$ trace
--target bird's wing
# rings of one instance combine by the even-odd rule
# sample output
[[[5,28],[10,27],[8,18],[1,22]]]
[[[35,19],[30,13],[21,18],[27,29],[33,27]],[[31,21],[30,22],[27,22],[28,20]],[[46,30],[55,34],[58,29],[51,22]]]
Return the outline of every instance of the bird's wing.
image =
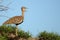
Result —
[[[20,16],[16,16],[11,18],[10,19],[3,23],[4,24],[16,24],[22,22],[23,19],[24,18]]]

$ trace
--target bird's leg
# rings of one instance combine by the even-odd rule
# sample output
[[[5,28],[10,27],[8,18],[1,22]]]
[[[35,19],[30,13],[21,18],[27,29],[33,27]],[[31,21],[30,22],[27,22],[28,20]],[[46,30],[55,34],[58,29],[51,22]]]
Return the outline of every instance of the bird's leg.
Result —
[[[18,25],[16,25],[16,36],[18,36],[18,27],[17,29]]]

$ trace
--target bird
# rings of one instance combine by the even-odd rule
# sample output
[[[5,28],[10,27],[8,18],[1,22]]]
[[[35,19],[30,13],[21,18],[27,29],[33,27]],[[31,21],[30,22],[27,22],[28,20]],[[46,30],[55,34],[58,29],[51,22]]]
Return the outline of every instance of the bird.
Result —
[[[9,19],[3,23],[3,25],[10,24],[15,24],[16,26],[16,36],[18,36],[17,29],[18,31],[17,26],[22,23],[23,23],[24,19],[24,12],[26,11],[26,7],[23,6],[21,7],[22,15],[18,16],[15,16]]]

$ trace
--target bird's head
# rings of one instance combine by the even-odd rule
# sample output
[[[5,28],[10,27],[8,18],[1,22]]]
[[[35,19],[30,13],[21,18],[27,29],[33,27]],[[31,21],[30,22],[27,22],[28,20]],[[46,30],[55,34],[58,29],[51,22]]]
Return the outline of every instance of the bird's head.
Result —
[[[21,6],[21,11],[24,12],[25,12],[27,8],[23,6],[22,8]]]

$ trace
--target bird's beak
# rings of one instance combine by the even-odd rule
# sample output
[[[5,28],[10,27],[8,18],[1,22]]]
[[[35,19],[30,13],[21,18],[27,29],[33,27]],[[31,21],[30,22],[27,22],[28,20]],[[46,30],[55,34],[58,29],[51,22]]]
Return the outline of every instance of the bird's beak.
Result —
[[[28,9],[26,6],[25,9]]]
[[[27,10],[26,9],[27,9],[29,8],[25,7],[25,13]]]

